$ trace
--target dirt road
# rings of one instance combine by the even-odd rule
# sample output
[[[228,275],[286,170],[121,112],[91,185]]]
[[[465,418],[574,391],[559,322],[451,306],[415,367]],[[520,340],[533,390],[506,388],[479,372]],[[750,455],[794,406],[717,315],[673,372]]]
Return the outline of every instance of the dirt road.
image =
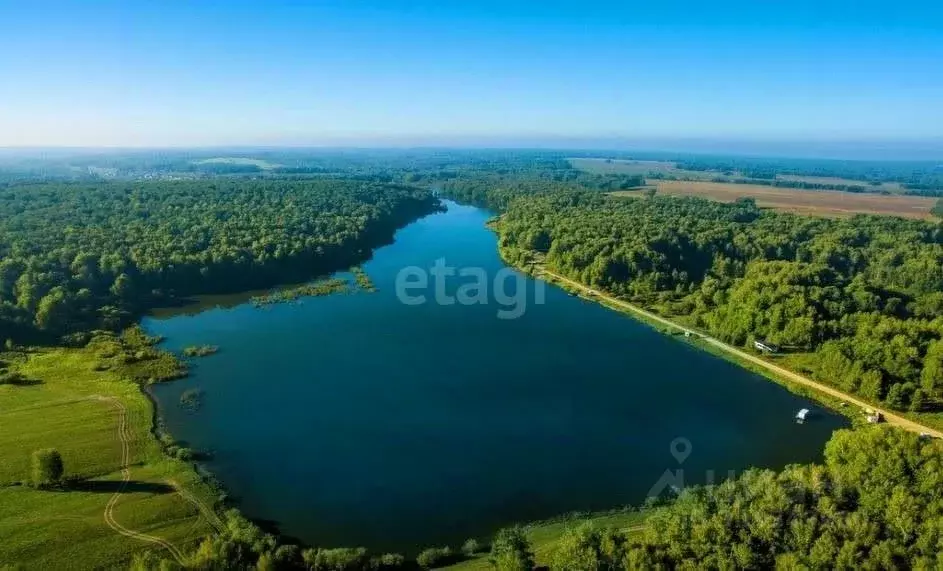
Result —
[[[902,417],[886,410],[874,407],[846,393],[798,374],[704,334],[690,329],[634,305],[613,297],[546,269],[540,269],[541,272],[605,302],[627,310],[666,326],[686,332],[690,331],[700,339],[723,351],[762,367],[790,381],[816,390],[861,408],[874,410],[882,414],[887,423],[915,432],[928,434],[936,438],[943,438],[943,432],[931,428]]]
[[[102,398],[111,403],[118,413],[118,422],[117,435],[122,448],[121,460],[122,483],[105,507],[104,516],[105,523],[116,532],[124,536],[160,546],[169,551],[176,561],[182,565],[186,564],[186,558],[175,546],[164,539],[135,531],[127,528],[117,522],[114,516],[114,509],[131,478],[129,465],[131,460],[130,447],[132,436],[128,428],[127,416],[128,412],[124,404],[116,398]]]

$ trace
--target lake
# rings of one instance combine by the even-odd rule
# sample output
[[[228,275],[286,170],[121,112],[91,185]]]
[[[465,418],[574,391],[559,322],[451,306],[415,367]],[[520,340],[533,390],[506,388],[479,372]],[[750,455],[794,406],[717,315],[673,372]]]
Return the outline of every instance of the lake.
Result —
[[[848,422],[761,377],[617,313],[507,269],[497,254],[496,237],[485,225],[489,212],[448,202],[448,211],[424,218],[397,232],[394,244],[380,248],[364,266],[380,291],[303,299],[303,303],[258,307],[232,299],[221,307],[167,313],[144,320],[147,331],[167,336],[166,349],[198,344],[219,345],[219,354],[196,360],[190,378],[153,387],[160,414],[172,434],[197,449],[213,451],[207,464],[249,517],[275,522],[282,532],[316,546],[356,546],[415,553],[417,547],[460,543],[469,536],[485,537],[502,525],[541,519],[576,510],[600,510],[641,503],[652,490],[671,485],[703,483],[752,466],[779,468],[789,463],[817,461],[831,432]],[[204,391],[203,404],[195,413],[180,406],[180,394],[191,387]],[[487,298],[471,304],[469,285],[486,275]],[[426,274],[439,261],[439,266],[456,268],[463,274],[441,280]],[[794,414],[803,407],[813,408],[815,418],[797,425]]]

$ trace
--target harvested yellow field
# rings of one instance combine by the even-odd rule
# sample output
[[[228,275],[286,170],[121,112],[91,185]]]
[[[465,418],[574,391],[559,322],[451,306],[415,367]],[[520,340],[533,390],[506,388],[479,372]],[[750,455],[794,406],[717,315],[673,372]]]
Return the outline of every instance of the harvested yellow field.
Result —
[[[855,214],[866,214],[887,215],[921,219],[933,219],[930,211],[936,202],[936,198],[899,195],[888,195],[820,190],[804,190],[758,185],[693,181],[663,181],[649,180],[649,184],[657,187],[659,194],[685,196],[697,196],[730,203],[742,197],[752,197],[760,207],[802,214],[825,216],[851,216]]]

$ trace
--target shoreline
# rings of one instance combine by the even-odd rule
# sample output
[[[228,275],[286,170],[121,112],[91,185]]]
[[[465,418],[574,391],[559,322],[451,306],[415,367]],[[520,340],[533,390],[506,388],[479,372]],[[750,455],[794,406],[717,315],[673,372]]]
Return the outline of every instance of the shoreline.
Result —
[[[506,265],[535,279],[541,279],[587,300],[596,302],[611,310],[621,313],[653,328],[659,333],[679,338],[682,342],[720,357],[776,383],[793,393],[812,400],[831,411],[850,419],[853,427],[864,423],[856,406],[840,406],[838,399],[776,375],[772,371],[740,359],[708,343],[702,342],[707,336],[691,328],[659,316],[648,318],[649,311],[609,296],[603,291],[595,289],[547,270],[539,263],[513,263],[509,261],[508,249],[496,244],[499,256]],[[198,461],[185,462],[189,470],[204,484],[216,493],[216,501],[212,508],[217,515],[228,509],[234,509],[255,525],[288,541],[305,545],[305,541],[283,534],[275,522],[248,517],[242,510],[238,502],[230,498],[226,488],[206,465]],[[157,442],[166,457],[173,458],[166,453],[162,437],[174,438],[172,432],[167,429],[160,414],[160,406],[149,386],[139,385],[141,391],[149,401],[151,408],[151,435]],[[629,506],[596,512],[584,513],[564,513],[541,520],[521,523],[526,526],[538,526],[579,517],[595,518],[634,510]],[[490,221],[486,226],[499,235],[494,224]],[[683,331],[692,331],[692,337],[684,337]],[[621,306],[622,304],[636,308],[631,310]]]
[[[879,412],[884,416],[884,423],[921,434],[928,434],[936,438],[943,438],[943,431],[903,415],[870,403],[855,395],[847,394],[827,384],[810,379],[781,365],[759,357],[750,355],[741,349],[729,345],[705,333],[662,316],[635,304],[613,297],[607,293],[548,270],[540,263],[533,261],[527,266],[510,261],[506,248],[498,247],[499,256],[509,266],[535,279],[546,282],[643,323],[670,337],[680,337],[682,342],[731,362],[782,386],[794,394],[812,399],[826,408],[849,419],[854,427],[864,424],[863,413],[867,410]],[[489,222],[489,227],[500,235],[495,226]],[[669,333],[669,329],[678,333]]]

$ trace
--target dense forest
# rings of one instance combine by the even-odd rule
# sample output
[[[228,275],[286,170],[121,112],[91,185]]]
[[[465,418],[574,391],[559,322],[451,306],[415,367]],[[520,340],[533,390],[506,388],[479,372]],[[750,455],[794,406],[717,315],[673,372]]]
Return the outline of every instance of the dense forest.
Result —
[[[792,352],[812,352],[811,373],[821,379],[899,410],[939,410],[943,396],[943,225],[892,218],[860,216],[838,220],[805,217],[759,210],[750,198],[728,205],[695,198],[658,197],[628,200],[611,199],[597,193],[557,190],[551,186],[507,185],[479,195],[480,186],[473,181],[452,193],[459,198],[479,198],[492,207],[506,210],[498,227],[504,251],[521,262],[540,252],[550,269],[671,315],[688,316],[699,326],[725,341],[742,346],[760,338]]]
[[[939,444],[895,429],[874,428],[837,432],[826,446],[824,465],[790,466],[781,471],[750,470],[739,477],[716,486],[687,489],[672,504],[653,513],[641,538],[627,540],[615,530],[575,529],[562,539],[550,569],[573,571],[589,569],[850,569],[939,569],[943,563],[943,457]]]
[[[193,294],[245,290],[306,278],[359,263],[378,245],[390,240],[394,229],[438,207],[432,193],[412,187],[336,180],[298,181],[219,179],[210,181],[117,182],[88,184],[25,184],[9,186],[0,193],[0,340],[28,338],[38,332],[53,335],[95,327],[116,328],[140,311]]]

